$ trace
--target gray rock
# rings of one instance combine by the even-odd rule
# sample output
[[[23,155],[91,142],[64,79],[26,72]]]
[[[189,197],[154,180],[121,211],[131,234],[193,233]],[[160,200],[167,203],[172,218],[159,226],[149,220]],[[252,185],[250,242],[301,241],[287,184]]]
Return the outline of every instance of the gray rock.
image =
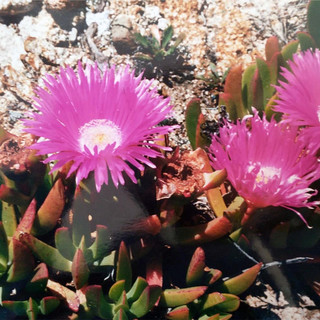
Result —
[[[133,36],[132,31],[132,24],[129,16],[121,14],[114,19],[111,30],[111,38],[114,46],[119,54],[126,54],[131,53],[136,46]]]

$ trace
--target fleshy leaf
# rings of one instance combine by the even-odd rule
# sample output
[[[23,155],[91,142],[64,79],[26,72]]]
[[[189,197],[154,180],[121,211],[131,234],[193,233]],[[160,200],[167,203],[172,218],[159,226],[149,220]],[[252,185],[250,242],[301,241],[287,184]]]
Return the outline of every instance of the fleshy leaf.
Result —
[[[13,237],[9,245],[9,252],[12,252],[12,264],[9,269],[8,274],[7,282],[14,282],[22,280],[29,276],[31,272],[32,273],[35,266],[35,262],[32,254],[28,247],[15,238]]]
[[[203,304],[202,310],[204,311],[217,305],[225,301],[226,299],[226,297],[222,294],[218,292],[214,292],[209,294],[205,297]]]
[[[281,53],[285,61],[290,60],[292,60],[294,52],[295,53],[296,53],[299,45],[299,41],[297,40],[292,40],[282,48]]]
[[[187,135],[193,150],[197,149],[197,130],[199,117],[201,113],[200,100],[198,99],[192,99],[188,104],[186,110],[186,114],[185,118],[186,124]]]
[[[190,311],[188,307],[189,306],[184,305],[182,306],[180,306],[170,311],[166,316],[167,319],[172,320],[189,320],[191,319],[190,315]]]
[[[148,285],[148,283],[145,279],[141,277],[137,277],[137,278],[132,287],[128,292],[127,295],[128,302],[131,303],[134,301],[136,301],[140,296],[144,290]]]
[[[174,228],[175,229],[168,228],[164,229],[161,234],[170,242],[177,243],[181,245],[190,244],[197,244],[212,241],[220,238],[228,234],[232,230],[232,225],[228,218],[223,216],[215,219],[207,223],[195,226]]]
[[[129,305],[127,299],[125,290],[124,292],[123,290],[116,304],[115,305],[114,309],[114,313],[119,311],[121,309],[128,313],[129,309]]]
[[[186,284],[189,286],[201,285],[201,281],[204,275],[205,261],[205,254],[202,248],[198,247],[195,251],[191,259],[187,272],[186,279]]]
[[[17,220],[14,205],[11,205],[5,202],[1,202],[2,207],[1,214],[1,220],[3,224],[3,226],[7,235],[7,236],[12,237],[17,227]]]
[[[235,311],[239,308],[240,304],[240,299],[236,295],[230,294],[222,294],[222,295],[225,299],[225,301],[217,305],[216,307],[219,311],[224,312],[231,312]]]
[[[132,280],[132,272],[130,259],[128,251],[124,242],[122,241],[119,249],[117,261],[116,281],[123,280],[125,280],[125,289],[127,292],[131,288]]]
[[[301,51],[305,51],[309,49],[315,49],[316,45],[314,41],[310,35],[311,34],[309,34],[305,32],[298,32],[297,35],[300,45],[300,47]]]
[[[110,234],[106,226],[102,225],[97,225],[96,228],[96,238],[94,242],[89,248],[92,252],[94,261],[95,260],[100,260],[104,256],[107,254],[109,246],[110,238]]]
[[[167,307],[175,307],[184,305],[189,303],[193,301],[203,295],[207,288],[206,286],[197,286],[195,287],[186,288],[178,289],[167,289],[162,292],[160,301],[160,305]]]
[[[98,316],[103,319],[107,319],[108,320],[112,319],[113,315],[113,311],[114,305],[107,302],[104,297],[103,294],[101,286],[97,285],[88,286],[85,292],[88,307],[92,309],[95,313]]]
[[[9,254],[8,249],[8,242],[6,233],[2,222],[0,220],[0,276],[1,278],[2,274],[6,272],[7,268],[8,258]]]
[[[113,318],[113,320],[129,320],[127,316],[125,311],[123,309],[119,309],[118,312],[117,311]]]
[[[317,0],[310,0],[307,9],[307,22],[308,30],[310,34],[316,43],[318,48],[320,47],[320,2]]]
[[[261,269],[262,263],[258,263],[252,267],[241,274],[233,278],[224,281],[219,290],[220,291],[224,293],[230,293],[235,295],[239,295],[245,291],[252,285]]]
[[[72,263],[61,255],[57,249],[50,246],[38,239],[29,234],[26,233],[20,236],[20,240],[30,248],[36,257],[47,264],[47,265],[62,271],[71,272]]]
[[[65,188],[61,178],[56,181],[54,185],[50,191],[44,202],[39,209],[34,223],[34,227],[33,232],[38,235],[42,235],[53,229],[56,225],[58,220],[62,214],[65,204]]]
[[[257,66],[256,64],[251,64],[253,65],[248,66],[244,72],[243,71],[242,80],[242,99],[244,107],[248,110],[250,110],[253,105],[253,97],[252,82]]]
[[[130,312],[134,314],[135,316],[139,318],[148,313],[149,311],[154,305],[159,298],[161,294],[161,287],[157,286],[147,286],[143,291],[138,299],[134,302],[132,304],[130,308]]]
[[[77,249],[77,250],[74,256],[72,264],[72,273],[73,281],[75,285],[76,289],[80,289],[87,283],[89,276],[89,271],[85,258],[81,249]]]
[[[32,293],[43,292],[45,289],[48,281],[49,275],[48,269],[45,263],[41,263],[36,267],[34,275],[30,281],[26,286],[27,291]]]
[[[72,261],[76,251],[76,249],[72,241],[72,239],[68,228],[64,227],[60,228],[58,228],[55,233],[55,243],[56,247],[61,254],[63,256],[67,259],[71,261]]]
[[[44,297],[40,302],[40,310],[43,315],[47,315],[51,313],[59,306],[60,302],[60,301],[57,297],[51,296],[46,296],[48,297]]]
[[[226,78],[224,92],[221,96],[223,100],[226,104],[227,110],[229,114],[231,120],[235,120],[243,117],[246,113],[242,100],[242,76],[243,70],[241,65],[236,65],[231,68]]]
[[[76,293],[59,283],[51,280],[49,279],[47,284],[47,288],[56,296],[60,299],[65,301],[70,310],[75,311],[73,312],[78,312],[80,304],[79,299]]]
[[[275,53],[280,52],[280,48],[278,38],[275,36],[271,36],[273,37],[268,38],[266,42],[265,48],[266,60],[269,61],[271,60]]]
[[[111,287],[108,294],[110,299],[116,302],[117,301],[118,301],[122,293],[123,291],[124,293],[125,281],[126,280],[120,280],[116,282],[115,282]]]
[[[227,208],[224,201],[219,187],[218,187],[206,191],[205,193],[208,200],[209,204],[213,211],[216,217],[222,217],[224,214],[224,212]]]

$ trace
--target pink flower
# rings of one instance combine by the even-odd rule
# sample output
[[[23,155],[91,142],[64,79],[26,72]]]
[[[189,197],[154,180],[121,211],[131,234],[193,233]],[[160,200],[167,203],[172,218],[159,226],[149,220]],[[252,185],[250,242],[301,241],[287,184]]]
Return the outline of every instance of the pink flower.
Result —
[[[320,135],[320,52],[317,48],[314,53],[310,50],[294,55],[293,61],[288,61],[291,71],[283,68],[282,73],[287,82],[280,82],[281,86],[276,87],[279,98],[276,102],[277,103],[274,107],[274,110],[278,112],[284,113],[283,118],[284,122],[297,126],[305,126],[307,127],[303,134],[311,140],[309,141],[316,143],[316,147],[319,147]]]
[[[215,170],[226,168],[228,175],[228,179],[236,190],[246,201],[249,207],[254,209],[270,206],[281,206],[295,211],[290,207],[309,207],[319,205],[320,201],[307,202],[309,198],[317,192],[308,186],[320,177],[320,167],[315,156],[308,152],[303,141],[297,137],[297,130],[278,123],[273,119],[269,123],[265,117],[261,120],[256,111],[253,116],[233,124],[226,123],[220,130],[220,137],[214,135],[209,150],[209,157]]]
[[[99,192],[103,183],[108,184],[108,171],[115,185],[124,184],[124,172],[136,183],[133,167],[143,170],[145,165],[156,167],[149,159],[161,156],[159,149],[169,149],[156,144],[157,140],[156,136],[167,133],[175,128],[174,126],[155,126],[165,118],[172,108],[169,104],[169,99],[164,99],[156,93],[156,88],[150,89],[152,81],[142,80],[142,73],[137,78],[127,67],[115,72],[115,67],[105,70],[102,75],[97,66],[88,67],[84,70],[79,62],[78,75],[69,67],[60,70],[60,74],[55,77],[47,75],[45,82],[47,89],[38,88],[36,92],[38,96],[35,107],[40,111],[29,114],[31,119],[24,119],[27,132],[43,138],[32,146],[41,155],[51,154],[44,162],[56,161],[52,171],[60,168],[69,161],[73,162],[68,175],[76,170],[76,183],[87,177],[90,172],[94,171],[96,188]]]

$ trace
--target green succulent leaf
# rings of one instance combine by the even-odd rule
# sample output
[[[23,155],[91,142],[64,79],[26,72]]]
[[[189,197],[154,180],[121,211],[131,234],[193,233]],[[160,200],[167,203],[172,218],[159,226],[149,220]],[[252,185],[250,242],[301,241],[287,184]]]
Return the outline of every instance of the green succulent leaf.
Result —
[[[197,130],[199,119],[201,113],[200,100],[198,99],[192,99],[188,104],[186,110],[186,118],[185,116],[187,134],[188,138],[193,149],[194,151],[197,147]]]
[[[56,247],[61,254],[62,256],[71,261],[72,261],[76,251],[76,247],[74,245],[68,228],[64,227],[63,227],[56,229],[55,236],[55,243]]]
[[[129,318],[128,318],[124,309],[119,309],[116,313],[113,318],[113,320],[129,320]]]
[[[100,318],[109,320],[113,318],[114,311],[114,305],[107,302],[103,295],[102,289],[101,286],[97,285],[91,285],[93,286],[88,286],[85,292],[86,297],[87,301],[87,306],[94,311],[95,314],[100,317]]]
[[[124,291],[125,284],[125,280],[120,280],[116,282],[111,286],[111,287],[108,294],[110,299],[116,302],[117,301],[118,301]]]
[[[301,51],[305,51],[309,49],[315,49],[316,45],[312,37],[308,33],[304,32],[298,32],[297,35],[300,45]]]
[[[134,283],[130,290],[128,291],[127,296],[128,302],[131,303],[139,298],[143,291],[148,285],[148,282],[143,278],[139,276]]]
[[[220,95],[223,101],[226,105],[227,109],[231,119],[234,120],[241,118],[246,114],[246,111],[243,104],[242,97],[242,78],[243,70],[241,65],[236,65],[231,68],[226,78],[224,92]]]
[[[9,203],[7,204],[12,204],[24,207],[28,205],[30,201],[30,197],[25,195],[22,193],[10,187],[9,187],[4,184],[3,184],[1,185],[0,186],[0,200]]]
[[[200,318],[199,316],[199,320],[219,320],[220,318],[220,314],[218,313],[216,314],[208,316],[210,315],[202,315]]]
[[[212,241],[221,238],[226,235],[231,231],[232,227],[230,220],[226,217],[222,216],[223,217],[216,218],[207,223],[195,226],[174,228],[167,228],[162,231],[161,234],[169,243],[178,243],[181,245],[194,244],[198,244]]]
[[[86,262],[83,252],[81,249],[77,249],[77,250],[74,256],[72,264],[72,273],[73,281],[75,285],[76,289],[80,289],[87,283],[89,276],[89,269]]]
[[[241,197],[237,196],[231,203],[227,208],[225,211],[226,216],[229,218],[233,225],[233,229],[237,229],[240,225],[247,208],[247,204],[245,200]]]
[[[7,282],[14,282],[22,280],[26,278],[31,275],[35,266],[35,262],[33,256],[31,252],[26,245],[20,242],[20,241],[13,237],[9,245],[9,258],[12,263],[8,271]]]
[[[55,183],[47,196],[45,200],[39,209],[34,223],[33,233],[37,235],[42,235],[53,229],[56,225],[58,220],[62,214],[65,204],[66,197],[65,192],[65,187],[61,178],[59,178]]]
[[[5,202],[1,202],[1,220],[7,236],[11,238],[14,234],[16,230],[17,226],[17,221],[15,209],[14,205],[11,205]]]
[[[173,28],[170,24],[170,26],[166,28],[163,32],[162,40],[161,42],[161,46],[162,48],[166,48],[167,44],[168,45],[172,38],[173,34]]]
[[[144,48],[149,49],[150,49],[150,43],[147,37],[146,36],[142,36],[140,33],[135,33],[134,36],[136,42],[144,47]]]
[[[188,306],[184,305],[183,306],[177,307],[170,311],[166,316],[167,319],[172,320],[191,320],[190,310],[189,310]]]
[[[51,313],[60,305],[60,301],[57,297],[53,296],[46,296],[48,297],[44,297],[40,302],[40,304],[39,306],[40,310],[43,315],[47,315]]]
[[[186,288],[178,289],[167,289],[162,292],[160,302],[161,305],[167,307],[176,307],[180,306],[185,305],[193,301],[203,295],[207,289],[207,286],[197,286],[195,287]]]
[[[14,313],[15,315],[20,316],[25,316],[27,315],[27,311],[29,307],[29,302],[27,301],[2,301],[2,306],[7,309]]]
[[[292,40],[282,48],[281,53],[285,61],[292,60],[293,58],[293,54],[296,53],[299,45],[299,41],[297,40]]]
[[[71,272],[72,263],[61,255],[57,249],[48,245],[40,240],[29,234],[25,234],[20,235],[20,240],[29,247],[36,257],[47,264],[49,266],[59,270],[67,272]]]
[[[271,60],[275,53],[280,52],[280,47],[278,38],[275,36],[271,36],[273,37],[268,38],[266,42],[265,48],[266,60],[269,61]]]
[[[310,0],[307,9],[307,24],[309,32],[312,37],[317,45],[318,49],[320,46],[320,2],[317,0]]]
[[[161,287],[157,286],[147,286],[143,291],[138,299],[134,302],[132,304],[130,308],[130,312],[134,314],[135,316],[139,318],[143,316],[149,312],[149,311],[154,305],[158,300],[161,294]]]
[[[251,64],[253,65],[248,66],[244,72],[243,71],[242,80],[242,89],[241,87],[242,95],[242,101],[244,106],[247,110],[251,111],[251,107],[253,106],[253,99],[252,82],[257,66],[256,64]]]
[[[114,313],[120,311],[118,310],[122,309],[126,312],[130,311],[129,310],[129,305],[127,300],[126,293],[127,292],[123,291],[120,296],[116,304],[115,305],[114,309]]]
[[[245,291],[252,285],[261,269],[262,263],[258,263],[252,267],[241,274],[233,278],[227,280],[222,283],[221,288],[219,286],[219,291],[225,293],[230,293],[235,295],[239,295]]]
[[[239,308],[240,304],[240,299],[236,295],[230,294],[222,294],[225,299],[223,302],[217,305],[216,304],[216,309],[220,312],[233,312],[237,310]]]
[[[191,259],[187,272],[186,278],[186,282],[187,286],[193,286],[200,285],[205,272],[204,273],[205,263],[205,254],[202,248],[198,247],[195,251]]]
[[[209,294],[204,298],[202,309],[202,311],[206,311],[206,310],[211,308],[217,305],[222,303],[222,302],[226,301],[226,297],[222,294],[218,292],[214,292]]]
[[[181,33],[177,38],[172,46],[171,45],[167,51],[166,56],[168,56],[172,55],[180,44],[185,38],[185,34],[183,33]]]
[[[0,277],[5,273],[7,269],[7,265],[9,256],[8,245],[7,235],[6,234],[5,229],[2,222],[0,220]]]
[[[110,238],[110,234],[106,226],[102,225],[97,225],[96,230],[96,238],[93,244],[89,248],[92,252],[93,260],[99,260],[101,259],[108,253],[109,249]]]
[[[40,263],[35,269],[35,273],[31,280],[27,284],[25,290],[33,294],[41,292],[44,292],[45,289],[48,281],[49,275],[48,269],[45,263]]]
[[[260,58],[256,58],[257,67],[259,72],[259,76],[261,80],[263,91],[263,105],[266,105],[268,101],[272,96],[274,91],[275,91],[274,87],[271,86],[271,76],[269,68],[267,64],[264,60]]]
[[[203,283],[206,285],[211,285],[217,281],[217,280],[221,278],[222,274],[222,272],[221,271],[217,269],[212,269],[212,268],[205,274]]]
[[[131,263],[128,251],[124,242],[122,241],[119,248],[117,261],[116,272],[116,281],[123,280],[125,280],[125,291],[129,291],[131,287],[132,281],[132,274]]]

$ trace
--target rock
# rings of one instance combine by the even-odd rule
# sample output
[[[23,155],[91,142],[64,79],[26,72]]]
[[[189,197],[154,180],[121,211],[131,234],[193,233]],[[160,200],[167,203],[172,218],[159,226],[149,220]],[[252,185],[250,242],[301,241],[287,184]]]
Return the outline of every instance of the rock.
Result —
[[[23,70],[24,67],[20,59],[20,55],[27,53],[24,48],[24,43],[22,37],[16,34],[15,30],[8,26],[0,24],[0,32],[1,36],[0,47],[0,69],[5,66],[11,66],[15,69],[19,71]]]
[[[21,21],[19,24],[20,34],[24,40],[28,38],[29,37],[35,37],[39,39],[45,39],[49,37],[49,33],[52,28],[53,28],[54,22],[54,21],[52,17],[46,10],[42,10],[37,17],[25,16]]]
[[[119,14],[114,20],[112,25],[111,34],[111,38],[114,46],[119,54],[125,54],[132,53],[133,50],[136,46],[132,33],[132,26],[131,21],[129,16],[123,14]]]
[[[94,13],[90,11],[89,10],[86,14],[86,23],[89,27],[91,24],[92,23],[96,23],[98,28],[97,35],[97,36],[101,36],[108,31],[109,31],[110,27],[110,20],[108,11],[106,11]]]
[[[35,4],[35,1],[31,0],[1,0],[0,3],[0,16],[13,15],[22,14],[32,10]]]

